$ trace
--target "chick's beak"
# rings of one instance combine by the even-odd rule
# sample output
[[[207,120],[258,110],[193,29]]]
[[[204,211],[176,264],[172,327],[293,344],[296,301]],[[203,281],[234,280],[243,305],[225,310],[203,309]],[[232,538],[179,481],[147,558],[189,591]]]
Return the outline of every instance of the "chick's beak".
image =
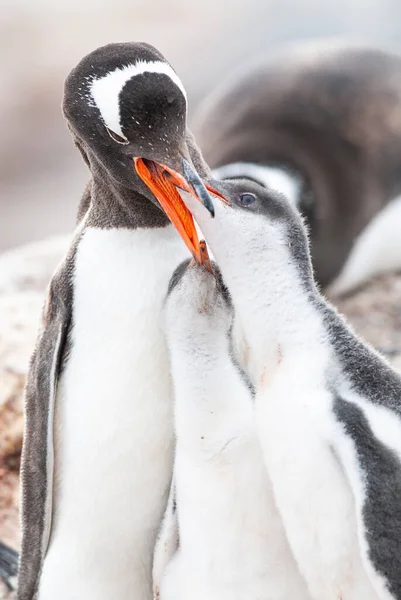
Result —
[[[215,190],[201,179],[193,167],[185,158],[181,158],[182,174],[167,166],[154,161],[136,157],[134,161],[136,172],[155,196],[168,217],[199,264],[204,264],[204,260],[208,260],[206,246],[200,244],[191,213],[182,200],[177,188],[181,189],[191,194],[206,207],[213,218],[214,208],[209,192],[222,198],[220,193]]]

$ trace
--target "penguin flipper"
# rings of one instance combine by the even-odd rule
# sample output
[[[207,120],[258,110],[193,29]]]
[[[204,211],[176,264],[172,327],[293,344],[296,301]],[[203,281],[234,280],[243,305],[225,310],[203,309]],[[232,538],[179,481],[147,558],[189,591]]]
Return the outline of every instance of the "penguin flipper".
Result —
[[[18,569],[18,552],[12,548],[0,541],[0,578],[4,583],[9,590],[12,591],[16,588],[15,587]]]
[[[177,512],[176,505],[176,498],[174,477],[173,477],[166,509],[158,535],[155,547],[153,566],[153,587],[155,600],[159,598],[160,587],[166,567],[179,547],[179,533]]]
[[[72,245],[70,252],[51,280],[42,318],[42,323],[28,373],[25,392],[25,419],[21,467],[21,517],[22,531],[21,552],[19,569],[18,596],[19,600],[29,600],[34,597],[38,586],[43,562],[50,533],[52,506],[53,450],[53,418],[57,384],[62,366],[71,318],[72,304],[72,287],[71,276],[75,247]]]
[[[337,435],[333,448],[343,468],[355,500],[358,535],[360,540],[361,556],[367,573],[380,598],[387,600],[401,598],[401,456],[391,447],[392,433],[390,423],[385,423],[389,445],[383,443],[372,426],[371,415],[360,405],[350,400],[337,396],[334,400],[333,408],[336,419],[341,425],[341,435]],[[394,411],[392,416],[390,410],[386,417],[391,420],[400,421],[399,415]],[[401,380],[399,397],[401,403]]]

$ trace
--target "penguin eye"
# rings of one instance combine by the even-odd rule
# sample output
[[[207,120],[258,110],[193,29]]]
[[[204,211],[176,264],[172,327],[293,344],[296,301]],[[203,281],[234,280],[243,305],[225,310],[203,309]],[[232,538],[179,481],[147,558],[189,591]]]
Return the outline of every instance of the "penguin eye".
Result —
[[[256,201],[256,197],[254,194],[250,193],[243,193],[245,194],[241,194],[239,198],[240,203],[245,207],[249,207],[251,205]]]
[[[106,129],[110,137],[116,142],[120,144],[124,144],[125,145],[129,144],[129,140],[128,139],[117,134],[113,131],[110,129],[106,127]]]

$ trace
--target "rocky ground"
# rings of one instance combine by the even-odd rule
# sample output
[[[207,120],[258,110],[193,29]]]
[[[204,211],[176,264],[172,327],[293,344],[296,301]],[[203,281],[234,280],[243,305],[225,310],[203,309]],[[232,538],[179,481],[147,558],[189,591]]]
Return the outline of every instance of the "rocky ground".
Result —
[[[16,548],[19,546],[18,521],[18,474],[22,432],[22,396],[26,372],[36,336],[46,286],[51,275],[68,246],[69,238],[65,236],[26,246],[0,256],[0,539]],[[349,319],[357,332],[388,357],[393,364],[401,370],[401,274],[378,277],[348,297],[334,301],[337,306]],[[8,596],[0,589],[0,600]]]

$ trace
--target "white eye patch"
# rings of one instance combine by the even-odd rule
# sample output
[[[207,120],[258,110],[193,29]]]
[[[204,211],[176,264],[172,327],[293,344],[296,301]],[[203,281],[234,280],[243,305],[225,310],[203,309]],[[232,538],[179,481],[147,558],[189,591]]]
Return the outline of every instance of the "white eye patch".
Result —
[[[166,74],[179,89],[187,101],[187,97],[185,89],[181,81],[173,69],[167,63],[160,61],[144,62],[146,61],[138,61],[137,63],[113,70],[102,77],[92,81],[90,87],[90,94],[100,113],[106,127],[119,136],[125,139],[121,126],[119,102],[119,94],[127,82],[134,77],[146,73]]]

